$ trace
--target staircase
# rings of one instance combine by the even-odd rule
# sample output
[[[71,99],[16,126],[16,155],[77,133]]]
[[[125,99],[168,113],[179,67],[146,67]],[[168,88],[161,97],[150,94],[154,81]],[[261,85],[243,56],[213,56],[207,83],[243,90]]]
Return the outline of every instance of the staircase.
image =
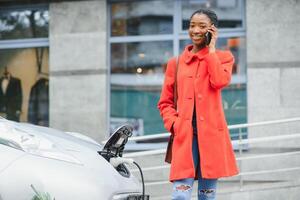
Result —
[[[234,177],[219,179],[217,193],[217,200],[300,200],[300,129],[296,132],[292,133],[281,133],[273,136],[245,139],[241,139],[237,141],[233,141],[233,146],[242,147],[235,151],[240,171],[239,175]],[[146,193],[150,195],[150,200],[164,200],[171,199],[170,195],[172,191],[172,184],[168,182],[169,170],[169,165],[164,162],[164,149],[160,150],[146,151],[125,154],[126,157],[133,157],[141,166],[143,170],[146,188]],[[254,126],[266,126],[283,123],[296,122],[300,122],[300,118],[288,119],[255,123],[251,124],[235,125],[235,127],[242,128],[246,127],[250,128]],[[197,199],[196,194],[197,182],[194,183],[193,199]],[[139,172],[133,167],[131,168],[136,177],[140,177]],[[131,140],[144,140],[146,136],[143,138],[134,138]]]

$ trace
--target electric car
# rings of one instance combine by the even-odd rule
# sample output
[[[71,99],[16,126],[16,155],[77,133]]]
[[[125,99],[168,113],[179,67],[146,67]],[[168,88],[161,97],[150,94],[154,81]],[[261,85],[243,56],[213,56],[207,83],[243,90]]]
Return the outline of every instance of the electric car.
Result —
[[[124,126],[118,129],[110,138],[104,146],[101,145],[92,139],[88,137],[78,133],[63,132],[58,130],[24,123],[15,122],[0,118],[0,200],[98,200],[133,200],[143,199],[141,183],[130,172],[125,163],[132,163],[133,161],[129,159],[121,158],[125,144],[132,133],[132,129],[128,126]]]

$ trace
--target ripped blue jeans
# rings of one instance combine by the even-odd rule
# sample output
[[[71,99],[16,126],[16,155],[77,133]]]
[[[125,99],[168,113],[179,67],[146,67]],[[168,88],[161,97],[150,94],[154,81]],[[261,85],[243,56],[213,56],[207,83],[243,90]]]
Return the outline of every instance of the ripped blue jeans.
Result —
[[[198,190],[197,192],[198,196],[198,200],[214,200],[216,199],[216,195],[217,179],[206,179],[202,178],[201,173],[200,166],[199,168],[200,161],[198,147],[197,135],[194,135],[193,140],[193,144],[192,148],[194,164],[196,170],[197,168],[199,176],[198,179]],[[192,195],[192,191],[194,180],[194,178],[188,178],[184,179],[173,181],[173,185],[172,200],[190,200]]]

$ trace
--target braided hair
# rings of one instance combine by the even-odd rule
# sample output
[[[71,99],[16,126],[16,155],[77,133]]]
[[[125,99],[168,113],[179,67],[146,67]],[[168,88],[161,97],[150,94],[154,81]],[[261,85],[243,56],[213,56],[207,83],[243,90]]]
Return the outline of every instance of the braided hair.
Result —
[[[199,14],[205,14],[210,20],[215,27],[218,27],[218,18],[215,12],[211,10],[205,9],[200,9],[196,11],[191,15],[190,20],[191,20],[194,15]]]

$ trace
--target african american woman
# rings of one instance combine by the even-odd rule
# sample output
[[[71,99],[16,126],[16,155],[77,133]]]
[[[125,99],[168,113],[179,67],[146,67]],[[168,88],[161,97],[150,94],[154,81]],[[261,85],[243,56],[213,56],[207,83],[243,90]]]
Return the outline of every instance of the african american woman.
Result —
[[[216,49],[216,44],[218,36],[218,22],[217,15],[212,10],[200,9],[195,12],[191,15],[189,27],[188,31],[192,44],[185,47],[184,51],[177,57],[171,58],[168,62],[161,94],[158,104],[158,108],[163,119],[165,128],[173,134],[174,138],[172,152],[172,159],[169,179],[173,184],[172,199],[177,200],[182,199],[186,200],[191,199],[192,191],[194,180],[198,180],[198,200],[216,200],[216,194],[217,182],[219,178],[233,176],[238,174],[238,170],[234,153],[222,105],[221,89],[229,85],[231,78],[232,67],[234,63],[234,57],[230,51],[223,51]],[[177,91],[178,97],[176,103],[174,100],[174,95]],[[174,87],[175,79],[177,87]]]

